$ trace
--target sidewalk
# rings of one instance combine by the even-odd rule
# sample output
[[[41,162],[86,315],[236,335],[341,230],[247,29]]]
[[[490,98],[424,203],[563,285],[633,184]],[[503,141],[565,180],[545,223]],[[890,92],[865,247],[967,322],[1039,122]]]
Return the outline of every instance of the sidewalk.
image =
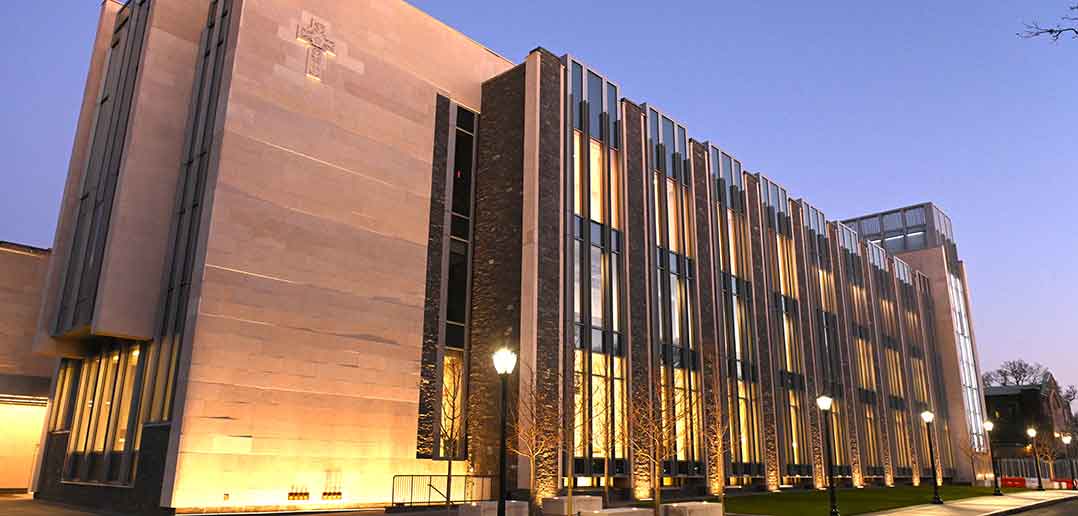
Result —
[[[946,501],[944,505],[920,505],[872,513],[863,516],[980,516],[1010,514],[1031,509],[1042,504],[1048,504],[1068,499],[1078,499],[1078,491],[1059,491],[1031,491],[1008,494],[1004,496],[987,496],[963,499],[950,502]]]
[[[29,494],[5,494],[0,496],[0,515],[7,516],[96,516],[92,513],[59,505],[34,500]]]

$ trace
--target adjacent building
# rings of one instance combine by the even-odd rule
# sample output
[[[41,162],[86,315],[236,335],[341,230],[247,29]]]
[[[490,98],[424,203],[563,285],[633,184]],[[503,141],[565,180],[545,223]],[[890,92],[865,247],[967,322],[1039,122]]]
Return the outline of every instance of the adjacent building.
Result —
[[[839,481],[850,486],[916,484],[936,469],[946,479],[969,482],[979,473],[956,466],[957,441],[976,443],[983,408],[972,411],[953,363],[975,359],[965,289],[960,291],[966,333],[950,332],[939,318],[956,311],[937,278],[964,277],[952,246],[939,245],[897,255],[827,215],[655,105],[629,100],[618,83],[576,57],[536,48],[520,63],[509,61],[404,3],[279,0],[105,0],[102,11],[33,344],[36,352],[62,359],[56,369],[34,488],[37,497],[143,514],[313,510],[415,503],[413,474],[426,486],[453,467],[452,499],[486,497],[497,462],[498,378],[488,358],[499,347],[517,350],[521,363],[509,381],[518,443],[528,427],[556,437],[556,447],[513,462],[510,487],[548,497],[571,485],[619,499],[702,496],[728,488],[824,487],[822,417],[832,417]],[[938,414],[938,433],[929,436],[918,415],[928,409]],[[814,400],[825,393],[836,400],[831,414],[819,412]],[[928,439],[940,440],[937,464],[928,461]],[[661,428],[661,445],[643,438],[647,428]]]
[[[0,492],[13,491],[24,491],[29,488],[48,399],[50,378],[55,368],[56,359],[32,354],[31,344],[36,328],[41,302],[41,287],[49,259],[49,250],[0,241],[0,423]]]
[[[1047,374],[1040,382],[1026,385],[990,385],[985,388],[985,402],[989,419],[996,425],[990,435],[995,456],[1001,458],[1020,458],[1032,456],[1032,441],[1027,434],[1027,429],[1032,428],[1038,431],[1038,445],[1056,448],[1060,455],[1073,456],[1073,451],[1059,440],[1060,436],[1074,433],[1076,429],[1069,404],[1061,395],[1059,385],[1051,374]]]

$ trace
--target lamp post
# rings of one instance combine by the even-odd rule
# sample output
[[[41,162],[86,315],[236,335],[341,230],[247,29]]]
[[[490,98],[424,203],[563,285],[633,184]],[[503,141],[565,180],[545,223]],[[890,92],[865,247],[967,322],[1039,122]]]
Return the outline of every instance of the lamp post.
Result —
[[[1039,464],[1039,457],[1037,453],[1037,448],[1035,440],[1038,432],[1035,428],[1029,427],[1026,432],[1028,437],[1029,437],[1032,451],[1035,461],[1035,467],[1038,483],[1037,491],[1044,491],[1042,479]]]
[[[1002,496],[1002,493],[1000,489],[999,478],[999,472],[992,445],[991,434],[994,428],[994,422],[989,420],[984,422],[983,427],[988,434],[988,447],[993,474],[994,486],[994,490],[993,495],[998,496]]]
[[[936,504],[942,504],[944,503],[939,494],[939,483],[935,457],[933,428],[934,414],[927,410],[921,413],[921,419],[925,422],[928,438],[930,457],[930,461],[932,472],[933,497],[931,503]]]
[[[826,450],[825,465],[827,474],[831,516],[841,516],[837,504],[835,485],[833,471],[833,436],[830,428],[832,415],[831,414],[833,399],[826,395],[821,395],[816,400],[817,405],[823,414],[823,431],[825,435],[825,452]]]
[[[1074,460],[1070,458],[1069,447],[1073,437],[1069,434],[1065,434],[1060,438],[1063,442],[1065,449],[1065,456],[1068,457],[1068,462],[1069,470],[1071,474],[1071,489],[1078,489],[1078,484],[1075,479]]]
[[[507,488],[506,484],[507,472],[507,439],[506,435],[507,421],[507,402],[508,378],[515,368],[517,357],[513,351],[503,347],[493,354],[493,360],[495,368],[500,378],[501,389],[500,420],[500,438],[498,496],[497,516],[506,516],[506,498]]]

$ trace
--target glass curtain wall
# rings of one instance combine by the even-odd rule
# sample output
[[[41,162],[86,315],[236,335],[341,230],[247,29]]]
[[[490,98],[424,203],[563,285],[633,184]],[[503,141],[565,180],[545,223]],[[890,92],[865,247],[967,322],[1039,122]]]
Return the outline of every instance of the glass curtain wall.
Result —
[[[441,367],[440,396],[436,458],[457,460],[466,458],[465,406],[467,397],[467,361],[471,274],[473,192],[475,149],[478,114],[455,103],[450,103],[450,133],[448,137],[448,148],[452,149],[449,159],[451,164],[446,200],[450,208],[450,229],[449,248],[445,290],[444,344]]]
[[[741,162],[717,147],[711,146],[709,150],[709,164],[716,205],[715,219],[719,228],[717,241],[721,242],[717,262],[724,300],[723,329],[725,333],[729,397],[728,401],[730,466],[727,482],[733,485],[747,485],[753,477],[763,477],[763,469],[760,446],[759,395],[756,345],[752,328],[751,260],[746,231],[744,180]]]
[[[563,58],[569,72],[568,103],[572,120],[567,171],[571,174],[573,204],[571,260],[573,264],[572,284],[574,311],[573,338],[574,347],[572,475],[577,486],[596,486],[627,476],[626,355],[624,333],[623,185],[617,86],[569,55]]]
[[[828,231],[828,222],[824,213],[803,201],[804,221],[810,276],[807,283],[817,282],[819,294],[819,304],[814,314],[817,363],[821,365],[820,392],[833,397],[832,412],[833,456],[836,476],[851,476],[849,448],[847,444],[844,415],[845,389],[842,372],[842,351],[839,341],[839,335],[834,267],[830,253],[831,243]]]
[[[661,417],[672,438],[673,455],[663,465],[664,485],[683,485],[688,477],[701,477],[705,474],[701,435],[700,362],[694,331],[695,269],[692,182],[688,158],[686,129],[655,109],[645,106],[648,120],[649,173],[651,180],[654,229],[652,236],[656,246],[656,266],[652,296],[656,324],[653,329],[653,343],[657,343],[659,351]]]
[[[836,232],[839,236],[840,254],[843,260],[844,280],[849,304],[848,314],[854,359],[858,407],[855,420],[859,420],[860,440],[859,438],[862,476],[866,478],[883,477],[884,473],[879,426],[881,419],[878,406],[877,361],[870,329],[871,320],[864,259],[857,233],[847,226],[836,222]]]
[[[948,292],[950,301],[955,343],[958,349],[960,376],[965,407],[967,424],[973,450],[979,452],[986,451],[983,425],[984,417],[982,406],[983,399],[976,367],[976,360],[973,350],[971,329],[966,310],[964,286],[962,281],[953,269],[948,271]]]
[[[927,433],[924,425],[918,424],[918,415],[925,410],[930,410],[927,370],[925,364],[925,335],[922,323],[920,307],[913,269],[903,261],[896,258],[894,262],[895,274],[898,281],[898,296],[900,300],[901,321],[905,329],[905,340],[909,359],[908,364],[910,407],[908,413],[912,420],[912,440],[916,443],[914,453],[921,468],[920,477],[931,476],[930,470],[926,470],[929,460],[927,444]]]
[[[780,347],[778,379],[784,391],[783,395],[785,414],[782,424],[785,431],[784,450],[785,462],[784,483],[791,484],[803,477],[812,477],[812,462],[806,429],[805,412],[805,375],[798,321],[799,298],[791,224],[789,200],[785,189],[762,175],[760,181],[761,199],[765,209],[767,237],[773,240],[774,259],[768,265],[771,281],[771,310],[775,324],[772,330]]]
[[[896,477],[908,477],[912,475],[907,412],[908,408],[905,390],[906,365],[902,355],[897,300],[890,259],[885,250],[876,244],[867,243],[866,248],[869,254],[870,269],[874,277],[878,315],[878,330],[884,360],[887,398],[890,425],[888,434],[892,436],[894,452],[891,457]]]

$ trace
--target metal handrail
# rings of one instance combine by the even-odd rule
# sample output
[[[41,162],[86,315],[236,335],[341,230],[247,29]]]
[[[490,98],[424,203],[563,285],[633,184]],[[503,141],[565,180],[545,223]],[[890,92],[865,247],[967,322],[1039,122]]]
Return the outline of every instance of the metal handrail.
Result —
[[[447,504],[446,493],[449,492],[448,504],[457,504],[493,500],[494,477],[475,475],[393,475],[392,504],[396,506],[436,505]]]

